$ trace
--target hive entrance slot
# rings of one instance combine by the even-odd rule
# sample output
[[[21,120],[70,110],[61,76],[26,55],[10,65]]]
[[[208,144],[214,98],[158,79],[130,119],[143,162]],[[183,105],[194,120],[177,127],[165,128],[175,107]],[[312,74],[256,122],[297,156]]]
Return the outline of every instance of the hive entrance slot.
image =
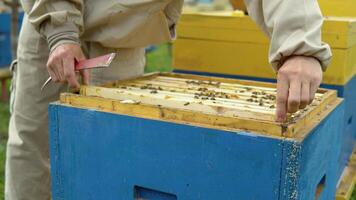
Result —
[[[134,200],[177,200],[177,196],[173,194],[171,194],[164,192],[156,190],[146,188],[138,186],[134,186]]]
[[[348,120],[348,125],[351,124],[352,124],[353,119],[352,115]]]
[[[315,196],[315,200],[318,200],[321,194],[325,187],[326,179],[326,175],[324,175],[319,182],[316,188]]]

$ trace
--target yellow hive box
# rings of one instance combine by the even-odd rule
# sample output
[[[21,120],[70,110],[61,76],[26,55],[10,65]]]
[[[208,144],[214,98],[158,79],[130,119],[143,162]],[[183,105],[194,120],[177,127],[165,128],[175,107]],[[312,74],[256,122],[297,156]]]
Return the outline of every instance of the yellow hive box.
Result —
[[[318,0],[319,4],[323,14],[326,16],[349,16],[356,17],[356,1],[354,0]]]
[[[275,78],[275,74],[268,63],[268,53],[269,43],[268,39],[251,19],[251,18],[240,13],[229,12],[202,13],[187,13],[183,14],[178,29],[178,38],[174,45],[174,58],[173,63],[176,70],[182,70],[235,75],[247,76],[263,78]],[[343,85],[351,79],[356,72],[356,18],[327,17],[322,30],[323,34],[323,40],[331,45],[334,57],[327,71],[324,75],[324,83],[335,85]]]

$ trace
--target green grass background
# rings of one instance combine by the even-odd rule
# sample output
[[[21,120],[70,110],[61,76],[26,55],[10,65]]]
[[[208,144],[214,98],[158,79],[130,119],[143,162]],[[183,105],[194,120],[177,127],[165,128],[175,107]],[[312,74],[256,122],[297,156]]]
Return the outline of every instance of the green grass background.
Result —
[[[166,72],[172,70],[171,47],[168,43],[163,45],[159,45],[157,49],[151,52],[147,53],[147,60],[145,72],[149,72],[158,71]],[[4,170],[5,158],[6,144],[8,128],[9,118],[9,104],[4,102],[0,102],[0,199],[4,199]],[[355,191],[351,199],[352,200],[356,200],[356,196]]]

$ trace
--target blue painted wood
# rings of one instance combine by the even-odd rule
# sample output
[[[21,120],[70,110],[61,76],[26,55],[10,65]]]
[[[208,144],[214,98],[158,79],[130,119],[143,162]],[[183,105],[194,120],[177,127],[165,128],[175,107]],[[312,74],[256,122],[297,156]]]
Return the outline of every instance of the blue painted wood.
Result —
[[[0,13],[0,68],[3,67],[7,67],[11,64],[12,60],[11,49],[11,14],[9,13]],[[19,25],[18,29],[20,29],[22,22],[23,17],[23,13],[22,11],[19,15]]]
[[[282,180],[286,186],[285,191],[281,191],[280,199],[301,199],[299,200],[315,199],[316,189],[320,182],[324,187],[318,199],[335,199],[336,185],[338,178],[337,170],[338,166],[337,162],[341,144],[341,137],[340,137],[342,125],[340,118],[344,113],[344,105],[342,105],[331,115],[325,120],[320,123],[304,140],[299,142],[291,140],[284,143],[284,154],[287,155],[283,161],[282,175],[283,179]]]
[[[332,85],[322,84],[321,87],[329,89],[338,90],[338,96],[344,98],[346,108],[345,114],[343,118],[344,125],[342,128],[343,132],[342,137],[342,144],[341,149],[340,156],[338,160],[339,166],[338,174],[340,178],[344,168],[346,166],[350,156],[355,146],[356,140],[356,80],[356,75],[345,85]],[[194,71],[178,70],[174,70],[174,72],[179,73],[192,74],[210,76],[214,76],[228,78],[234,78],[246,80],[269,82],[275,83],[276,81],[275,79],[271,79],[255,77],[241,76],[237,75],[221,74],[201,72]]]
[[[352,153],[355,145],[356,139],[356,76],[354,76],[354,78],[348,82],[348,84],[339,89],[342,90],[343,97],[346,105],[345,106],[344,127],[343,126],[344,133],[342,137],[342,147],[340,156],[339,161],[340,165],[338,174],[341,176],[343,170],[345,166],[346,166],[350,156]]]
[[[232,132],[146,119],[63,106],[52,103],[49,110],[52,187],[54,200],[60,200],[123,199],[128,200],[134,198],[137,187],[144,188],[140,191],[148,198],[150,194],[153,199],[174,200],[175,196],[179,200],[253,199],[303,199],[314,195],[316,184],[320,179],[321,174],[326,174],[326,187],[321,200],[327,200],[334,195],[336,186],[336,167],[331,163],[338,158],[337,148],[339,144],[337,129],[341,123],[338,119],[344,114],[341,106],[332,112],[329,118],[323,121],[305,140],[296,141],[265,137],[244,131],[238,132]]]

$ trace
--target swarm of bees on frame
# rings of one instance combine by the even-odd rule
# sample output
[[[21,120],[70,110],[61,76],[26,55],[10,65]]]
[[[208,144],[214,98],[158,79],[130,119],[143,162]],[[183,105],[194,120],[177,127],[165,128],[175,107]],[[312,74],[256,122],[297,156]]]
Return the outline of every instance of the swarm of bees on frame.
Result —
[[[273,94],[269,94],[264,91],[255,89],[250,87],[244,87],[235,91],[234,93],[228,93],[214,90],[208,88],[220,88],[222,82],[214,81],[190,80],[184,81],[188,86],[190,85],[192,87],[188,87],[188,90],[195,91],[193,94],[193,98],[197,100],[203,100],[201,101],[209,100],[215,103],[220,99],[239,99],[241,95],[249,95],[248,98],[244,98],[245,101],[263,107],[267,107],[271,109],[275,109],[275,104],[276,96]],[[155,86],[149,83],[139,86],[134,84],[130,84],[129,87],[138,88],[145,90],[149,90],[151,94],[157,94],[161,91],[165,90],[171,92],[176,92],[176,90],[169,88],[162,89],[163,86]],[[125,89],[131,89],[126,86],[121,86],[118,88]],[[183,106],[188,106],[192,102],[186,102]],[[183,91],[187,91],[184,88]]]

